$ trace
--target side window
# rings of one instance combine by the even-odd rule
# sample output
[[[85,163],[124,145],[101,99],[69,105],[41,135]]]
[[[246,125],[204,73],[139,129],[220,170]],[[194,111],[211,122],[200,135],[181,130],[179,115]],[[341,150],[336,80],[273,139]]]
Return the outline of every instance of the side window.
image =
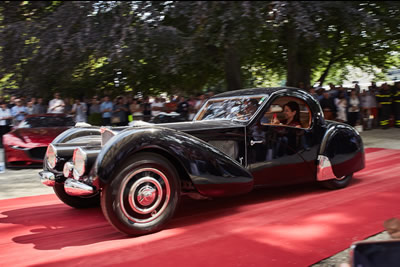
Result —
[[[261,119],[260,123],[263,125],[282,125],[291,127],[306,128],[310,128],[312,119],[312,115],[309,107],[304,100],[295,97],[289,96],[283,96],[274,100],[269,106]]]

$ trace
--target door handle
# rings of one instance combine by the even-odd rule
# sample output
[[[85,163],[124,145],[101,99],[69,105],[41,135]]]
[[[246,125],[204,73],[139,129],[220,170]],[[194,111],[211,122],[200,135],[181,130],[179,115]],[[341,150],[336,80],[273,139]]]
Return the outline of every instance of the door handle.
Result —
[[[264,142],[262,140],[258,141],[251,140],[250,143],[251,147],[252,146],[255,144],[260,144]]]

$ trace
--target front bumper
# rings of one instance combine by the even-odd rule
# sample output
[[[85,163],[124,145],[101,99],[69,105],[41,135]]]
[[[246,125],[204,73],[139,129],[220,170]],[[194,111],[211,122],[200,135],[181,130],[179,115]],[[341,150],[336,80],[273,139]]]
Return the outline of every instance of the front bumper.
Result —
[[[93,187],[78,181],[71,178],[67,178],[64,184],[64,188],[67,194],[71,195],[72,196],[87,196],[92,195],[96,192],[95,191]]]
[[[55,184],[55,176],[52,172],[46,171],[43,171],[39,172],[39,174],[41,183],[47,186],[54,186]]]
[[[91,186],[83,183],[71,178],[69,178],[65,180],[64,185],[65,192],[69,195],[74,196],[87,196],[92,195],[96,193],[95,189]],[[41,171],[39,173],[42,184],[53,187],[54,186],[56,182],[56,178],[54,174],[54,173],[47,171]]]

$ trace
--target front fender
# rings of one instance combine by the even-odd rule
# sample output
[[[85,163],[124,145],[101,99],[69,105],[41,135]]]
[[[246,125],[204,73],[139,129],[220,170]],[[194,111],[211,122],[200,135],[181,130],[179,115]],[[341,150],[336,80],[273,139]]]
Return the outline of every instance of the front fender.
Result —
[[[68,143],[74,141],[72,142],[79,143],[89,143],[92,138],[93,140],[93,136],[99,136],[101,135],[100,131],[100,127],[92,126],[94,127],[87,127],[83,128],[81,127],[77,127],[71,128],[63,132],[56,137],[52,142],[52,144]]]
[[[363,144],[361,137],[355,129],[347,124],[335,123],[330,125],[324,136],[320,149],[319,154],[325,156],[329,159],[333,172],[336,177],[340,177],[351,174],[365,168],[365,156]]]
[[[174,130],[158,127],[141,127],[143,128],[127,129],[110,139],[102,149],[97,158],[94,168],[97,178],[103,183],[107,184],[112,180],[121,165],[126,160],[134,154],[144,150],[152,149],[161,150],[167,153],[167,155],[178,161],[180,166],[188,175],[196,189],[202,194],[208,196],[222,196],[239,194],[249,192],[253,187],[253,178],[251,174],[237,162],[219,150],[202,140],[188,134]]]

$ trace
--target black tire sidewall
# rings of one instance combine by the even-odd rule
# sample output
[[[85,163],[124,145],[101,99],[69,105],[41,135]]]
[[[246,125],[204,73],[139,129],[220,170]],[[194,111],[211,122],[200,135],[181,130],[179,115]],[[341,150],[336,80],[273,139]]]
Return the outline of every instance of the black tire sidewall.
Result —
[[[346,175],[346,177],[345,178],[341,180],[336,179],[326,180],[328,181],[323,181],[322,184],[325,188],[332,189],[341,189],[347,187],[351,181],[353,176],[353,174],[349,174],[351,175]]]
[[[165,158],[155,153],[145,152],[141,152],[129,158],[115,174],[111,183],[106,185],[102,192],[101,201],[102,209],[105,216],[112,225],[120,232],[130,235],[143,235],[161,230],[174,214],[180,199],[180,185],[177,172],[174,166]],[[160,216],[154,220],[146,223],[136,223],[132,221],[127,217],[123,213],[120,207],[120,197],[121,187],[125,179],[134,171],[146,167],[157,169],[167,177],[171,192],[169,202],[166,208]]]

